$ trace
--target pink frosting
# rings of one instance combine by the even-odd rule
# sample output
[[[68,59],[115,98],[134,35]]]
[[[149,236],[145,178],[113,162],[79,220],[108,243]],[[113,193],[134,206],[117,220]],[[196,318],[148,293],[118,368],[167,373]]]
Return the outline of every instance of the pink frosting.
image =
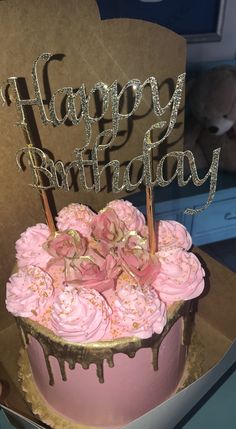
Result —
[[[66,273],[64,261],[60,260],[56,262],[48,265],[48,269],[47,270],[48,274],[52,277],[53,281],[54,293],[54,299],[63,289],[64,291],[64,285],[66,281]]]
[[[11,276],[7,285],[7,309],[16,316],[29,317],[54,330],[56,334],[69,341],[80,342],[87,342],[124,336],[150,337],[154,332],[161,333],[166,323],[166,305],[176,301],[192,299],[200,295],[204,287],[204,271],[195,255],[186,251],[193,245],[191,238],[185,227],[175,221],[159,221],[157,231],[158,252],[151,256],[149,252],[148,231],[143,214],[128,201],[118,200],[111,202],[97,214],[82,204],[71,204],[60,211],[57,218],[57,225],[61,229],[51,236],[47,225],[39,224],[27,229],[16,243],[18,265],[20,269],[18,273]]]
[[[141,287],[122,280],[118,282],[115,295],[111,301],[112,313],[112,328],[111,326],[112,337],[133,336],[137,336],[141,338],[148,338],[154,333],[161,333],[166,323],[166,306],[159,298],[155,289],[150,286]]]
[[[53,284],[51,276],[38,267],[32,266],[21,268],[17,273],[12,275],[7,283],[6,304],[7,308],[12,314],[16,316],[29,317],[34,320],[39,320],[42,315],[47,311],[52,302],[53,292]]]
[[[119,200],[115,200],[110,202],[107,206],[108,207],[113,209],[116,213],[119,218],[120,219],[124,222],[126,227],[129,231],[134,230],[132,231],[140,232],[145,224],[145,219],[143,214],[135,207],[129,201]]]
[[[153,285],[157,290],[162,300],[168,303],[181,300],[190,300],[200,295],[204,288],[204,271],[198,259],[193,253],[185,251],[181,249],[174,249],[167,251],[161,251],[157,253],[161,264],[160,272],[153,284]]]
[[[192,240],[190,235],[187,230],[183,225],[175,221],[170,220],[166,221],[160,221],[156,223],[157,234],[158,250],[161,250],[169,248],[175,248],[173,247],[189,250],[192,245]]]
[[[40,223],[32,227],[27,228],[25,232],[22,233],[20,239],[17,240],[16,245],[16,256],[18,264],[20,268],[25,266],[32,265],[45,269],[47,264],[51,257],[48,253],[43,247],[43,245],[49,237],[50,233],[48,226],[44,224]]]
[[[102,339],[109,327],[110,321],[111,310],[104,298],[95,289],[77,288],[71,285],[69,286],[66,285],[64,291],[59,294],[52,307],[51,316],[51,324],[56,334],[69,341],[76,342],[87,342],[96,341]]]
[[[63,208],[58,214],[57,219],[57,225],[58,229],[63,231],[70,229],[74,229],[80,232],[84,237],[89,238],[91,234],[91,223],[93,219],[96,215],[90,208],[82,204],[73,203]]]

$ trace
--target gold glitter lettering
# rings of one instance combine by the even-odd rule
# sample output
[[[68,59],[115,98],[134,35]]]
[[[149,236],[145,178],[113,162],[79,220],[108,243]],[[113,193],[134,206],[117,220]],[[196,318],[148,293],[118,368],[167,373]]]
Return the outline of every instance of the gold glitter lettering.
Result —
[[[215,149],[213,153],[212,162],[208,172],[203,178],[199,178],[193,154],[189,151],[176,151],[168,153],[160,159],[153,178],[152,151],[165,141],[173,130],[176,123],[183,90],[185,74],[180,74],[177,78],[173,93],[165,106],[161,106],[160,99],[160,89],[157,79],[152,76],[147,78],[143,83],[138,79],[131,79],[121,88],[116,79],[110,86],[102,82],[96,83],[87,95],[84,83],[76,91],[71,87],[63,87],[55,91],[48,104],[49,118],[47,117],[38,78],[37,67],[40,62],[48,62],[53,56],[49,53],[43,53],[34,61],[31,73],[34,97],[27,99],[21,99],[16,77],[10,77],[7,82],[14,94],[13,100],[21,116],[20,125],[27,127],[24,106],[37,106],[44,125],[62,126],[68,120],[74,125],[84,124],[85,139],[81,147],[74,150],[74,160],[64,165],[62,161],[54,161],[40,149],[33,147],[23,148],[17,152],[16,158],[19,168],[21,158],[26,155],[33,174],[33,187],[40,189],[49,189],[54,188],[58,189],[69,190],[69,178],[71,169],[77,169],[80,185],[83,190],[99,192],[101,188],[101,176],[108,167],[111,171],[112,177],[112,192],[117,193],[123,190],[131,191],[143,184],[151,188],[157,185],[163,187],[168,186],[174,179],[178,180],[178,185],[182,187],[188,184],[191,179],[195,186],[200,186],[210,179],[210,187],[207,201],[203,206],[196,209],[186,209],[184,213],[191,214],[200,212],[210,205],[216,192],[217,177],[219,161],[220,149]],[[100,167],[99,162],[99,152],[106,151],[110,149],[118,134],[121,121],[134,115],[142,101],[143,91],[149,85],[151,92],[151,99],[154,115],[160,119],[169,110],[170,116],[168,121],[159,121],[153,124],[145,133],[142,146],[142,153],[130,160],[124,169],[123,179],[121,175],[121,166],[119,160],[113,160]],[[101,131],[92,143],[92,125],[102,120],[109,107],[112,114],[112,128]],[[164,166],[169,158],[174,158],[176,162],[176,169],[170,178],[164,178]],[[122,112],[122,98],[129,93],[131,87],[133,95],[133,101],[127,112]],[[59,96],[64,96],[65,108],[63,116],[59,119],[56,109],[56,102]],[[141,177],[134,183],[132,179],[132,167],[135,162],[141,163]],[[91,102],[93,97],[99,99],[99,113],[92,116],[91,111]],[[157,129],[165,129],[161,138],[155,141],[151,141],[151,132]],[[189,164],[191,174],[184,179],[184,164],[186,160]],[[92,184],[88,185],[85,172],[86,166],[92,173]],[[80,102],[80,110],[78,114],[75,102]],[[46,180],[39,183],[39,173]],[[88,159],[88,148],[90,154]]]

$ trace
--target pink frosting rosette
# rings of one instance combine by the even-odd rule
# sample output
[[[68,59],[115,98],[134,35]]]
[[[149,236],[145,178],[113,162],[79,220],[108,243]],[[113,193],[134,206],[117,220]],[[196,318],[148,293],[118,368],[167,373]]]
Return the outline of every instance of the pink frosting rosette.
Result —
[[[82,236],[78,231],[72,230],[68,230],[63,232],[57,232],[54,234],[50,235],[47,241],[44,245],[44,247],[51,256],[56,259],[66,259],[66,258],[70,259],[77,258],[85,254],[87,247],[87,239]]]
[[[161,264],[160,272],[153,284],[159,294],[161,299],[165,302],[170,303],[181,300],[190,300],[200,295],[204,288],[204,271],[197,257],[193,253],[185,251],[181,249],[175,249],[168,251],[161,251],[157,253]]]
[[[96,215],[90,208],[82,204],[73,203],[60,210],[56,218],[57,224],[58,229],[62,231],[73,229],[71,230],[77,230],[83,237],[89,238],[91,234],[91,223],[93,219]]]
[[[125,236],[127,232],[124,222],[119,218],[113,209],[109,208],[105,210],[100,211],[94,219],[92,223],[92,236],[97,243],[97,247],[99,251],[103,254],[108,253],[110,248],[114,248],[121,243]]]
[[[104,298],[96,291],[92,289],[82,288],[77,289],[77,288],[71,285],[66,285],[63,292],[58,295],[57,298],[52,307],[51,316],[51,324],[55,333],[68,341],[77,342],[88,342],[97,341],[103,338],[110,324],[110,320],[111,310]]]
[[[126,269],[133,274],[138,281],[141,285],[150,284],[154,281],[160,270],[160,263],[158,259],[157,255],[151,256],[147,248],[147,241],[140,236],[135,234],[127,237],[122,247],[119,248],[118,252],[121,266],[123,265],[124,269]]]
[[[10,312],[15,316],[28,317],[34,320],[39,320],[40,318],[47,310],[52,303],[53,293],[53,282],[51,277],[45,272],[38,267],[34,266],[29,266],[21,269],[16,273],[11,276],[7,284],[6,293],[6,306],[9,312]]]
[[[128,229],[126,230],[140,232],[145,224],[145,220],[144,216],[137,208],[133,206],[131,202],[123,200],[114,200],[109,203],[105,209],[105,210],[108,208],[112,208],[116,213],[119,218],[120,219],[125,223],[125,227]]]
[[[138,285],[134,285],[122,280],[118,282],[114,297],[112,298],[110,303],[112,308],[112,322],[111,331],[113,337],[132,336],[137,336],[141,338],[148,338],[154,333],[161,333],[166,323],[166,305],[159,298],[155,289],[150,286],[142,287]]]
[[[168,220],[166,221],[160,221],[156,223],[156,232],[157,236],[158,250],[164,250],[170,248],[181,248],[187,250],[189,250],[192,245],[192,240],[190,235],[185,227],[177,221]]]
[[[116,278],[120,272],[120,268],[117,263],[114,257],[110,254],[104,257],[101,256],[94,252],[90,251],[89,253],[82,257],[71,262],[67,269],[67,278],[70,284],[74,283],[73,284],[80,287],[82,286],[90,289],[94,289],[100,292],[114,287]]]
[[[43,247],[44,244],[47,240],[50,234],[49,228],[46,224],[40,223],[32,227],[27,228],[25,232],[23,232],[19,238],[16,243],[16,256],[19,269],[28,265],[33,265],[45,269],[47,264],[51,257],[48,253]]]

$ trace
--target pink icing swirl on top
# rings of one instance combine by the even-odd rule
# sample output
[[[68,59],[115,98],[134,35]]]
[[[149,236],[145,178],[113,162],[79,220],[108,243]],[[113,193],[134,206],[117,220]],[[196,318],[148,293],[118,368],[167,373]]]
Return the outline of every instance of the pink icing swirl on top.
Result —
[[[42,315],[47,311],[52,302],[53,294],[53,284],[51,276],[38,267],[33,266],[29,266],[21,269],[16,273],[11,276],[7,284],[6,295],[6,304],[7,308],[14,316],[29,317],[34,320],[39,320]]]
[[[60,210],[57,217],[56,217],[58,229],[62,231],[73,229],[79,231],[84,237],[89,238],[91,234],[91,223],[93,219],[96,215],[90,208],[82,204],[73,203]]]
[[[120,219],[124,222],[126,227],[129,231],[133,231],[140,232],[145,224],[145,219],[143,214],[135,207],[129,201],[121,200],[115,200],[110,202],[107,206],[107,208],[112,208],[116,213],[119,218]]]
[[[66,340],[76,342],[89,342],[107,338],[115,338],[125,336],[137,336],[141,338],[149,338],[154,332],[161,333],[166,323],[166,305],[176,301],[192,299],[201,294],[204,286],[204,271],[195,255],[186,251],[192,246],[191,237],[184,226],[175,221],[159,221],[157,232],[158,252],[150,256],[148,230],[143,214],[128,201],[119,200],[111,202],[97,214],[82,204],[71,204],[60,211],[57,218],[57,224],[60,230],[51,235],[47,225],[39,224],[27,229],[16,243],[18,265],[20,269],[18,273],[11,276],[7,285],[7,309],[16,316],[29,317],[48,327]]]
[[[160,221],[156,223],[158,250],[161,250],[171,248],[181,248],[187,250],[189,250],[192,245],[192,240],[190,235],[185,227],[177,221],[168,220],[166,221]]]
[[[153,284],[158,292],[161,299],[165,302],[170,303],[181,300],[190,300],[200,295],[204,288],[204,271],[198,259],[193,253],[185,251],[181,249],[175,249],[167,251],[161,251],[157,253],[161,264],[160,272]]]
[[[51,257],[47,251],[42,247],[47,240],[50,234],[48,226],[44,224],[40,223],[32,227],[27,228],[25,232],[22,233],[20,238],[16,241],[16,256],[19,268],[21,268],[25,266],[32,265],[45,269],[47,264]]]
[[[119,281],[116,289],[115,296],[111,299],[112,315],[112,325],[111,329],[113,337],[132,336],[137,336],[141,338],[148,338],[154,333],[161,333],[166,323],[166,306],[159,298],[155,289],[150,286],[141,287],[141,286],[131,284],[124,281]]]
[[[95,289],[77,288],[71,285],[69,286],[66,285],[63,291],[58,296],[52,307],[51,316],[51,325],[56,334],[68,341],[77,342],[85,342],[97,341],[103,338],[110,324],[110,320],[111,310],[104,298]]]

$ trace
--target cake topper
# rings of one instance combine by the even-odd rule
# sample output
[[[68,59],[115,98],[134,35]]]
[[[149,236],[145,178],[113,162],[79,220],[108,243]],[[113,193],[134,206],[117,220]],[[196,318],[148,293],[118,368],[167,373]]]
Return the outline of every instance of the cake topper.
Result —
[[[17,164],[21,168],[21,158],[26,156],[33,173],[33,181],[32,186],[40,190],[40,191],[48,212],[45,190],[50,189],[56,189],[69,190],[69,176],[72,169],[76,168],[81,186],[85,191],[92,191],[99,192],[101,188],[101,175],[108,166],[112,172],[112,192],[117,193],[123,190],[130,191],[134,190],[142,184],[146,186],[147,204],[147,211],[150,225],[149,231],[154,238],[153,227],[152,198],[152,190],[154,186],[166,187],[176,178],[179,186],[186,186],[191,180],[195,186],[200,186],[210,178],[209,196],[205,204],[201,207],[194,209],[187,208],[185,214],[194,214],[202,211],[209,206],[213,199],[216,189],[220,148],[213,150],[211,165],[207,173],[203,178],[199,177],[193,153],[189,151],[175,151],[169,152],[162,157],[157,166],[156,171],[152,170],[153,150],[166,140],[172,131],[176,123],[186,74],[180,74],[177,78],[173,93],[166,105],[161,106],[159,87],[156,77],[148,77],[143,83],[138,79],[130,79],[120,90],[117,79],[109,85],[103,82],[97,82],[88,94],[84,83],[76,90],[71,87],[58,88],[51,97],[47,112],[44,105],[37,70],[39,62],[48,62],[53,55],[49,53],[42,53],[33,63],[32,74],[33,97],[26,100],[20,97],[18,77],[9,77],[6,84],[10,87],[20,120],[16,123],[23,128],[26,137],[27,145],[19,150],[16,155]],[[43,125],[62,126],[66,121],[77,126],[83,123],[85,134],[83,146],[74,150],[74,159],[66,165],[60,160],[54,162],[46,152],[34,146],[30,137],[29,126],[26,119],[25,110],[26,106],[34,106],[38,108]],[[118,135],[120,124],[123,120],[129,118],[134,115],[142,101],[144,88],[150,86],[153,111],[158,120],[145,132],[140,154],[129,161],[124,170],[123,179],[121,175],[121,166],[119,160],[112,160],[101,168],[99,164],[99,153],[110,149]],[[94,137],[92,125],[102,120],[110,107],[112,114],[112,127],[104,130]],[[129,88],[133,89],[134,101],[130,111],[126,113],[121,113],[120,102],[122,97]],[[91,98],[97,90],[102,101],[99,116],[91,116]],[[57,96],[65,95],[66,112],[63,117],[59,118],[56,109]],[[175,162],[175,171],[169,179],[164,178],[164,166],[171,157]],[[131,179],[132,166],[136,161],[142,164],[141,176],[134,184]],[[152,140],[152,132],[157,129],[162,130],[163,134],[161,138],[155,141]],[[92,172],[92,184],[87,184],[85,169],[88,165]],[[187,161],[189,165],[190,173],[188,177],[184,178],[184,165]],[[166,112],[170,112],[169,121],[160,120]],[[46,221],[53,227],[49,213]],[[88,148],[91,150],[89,159],[85,155]],[[77,111],[76,104],[79,100],[80,106],[80,112]],[[155,241],[150,247],[155,248]]]

